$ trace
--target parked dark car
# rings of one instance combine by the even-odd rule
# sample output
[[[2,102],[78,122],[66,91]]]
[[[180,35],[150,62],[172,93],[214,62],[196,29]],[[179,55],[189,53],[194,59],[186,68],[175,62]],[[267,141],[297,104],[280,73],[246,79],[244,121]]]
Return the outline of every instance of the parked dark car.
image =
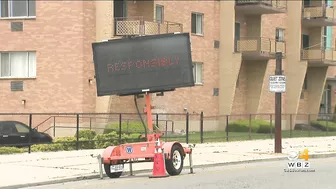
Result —
[[[0,121],[0,146],[11,146],[20,147],[29,146],[29,126],[21,122],[15,121]],[[36,129],[32,129],[31,132],[31,144],[51,143],[53,138],[49,135],[45,133],[38,132]]]

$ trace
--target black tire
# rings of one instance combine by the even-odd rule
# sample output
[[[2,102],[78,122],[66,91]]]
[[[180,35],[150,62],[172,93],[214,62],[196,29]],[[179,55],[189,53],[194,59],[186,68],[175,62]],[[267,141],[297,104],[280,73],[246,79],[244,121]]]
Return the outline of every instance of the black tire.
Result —
[[[174,144],[171,150],[170,157],[170,159],[166,159],[165,161],[166,171],[167,171],[169,175],[173,176],[178,175],[180,174],[183,168],[183,162],[184,158],[183,153],[183,148],[176,144]],[[173,155],[180,156],[180,162],[179,164],[174,161],[178,160]]]
[[[111,173],[110,166],[112,164],[104,164],[104,168],[106,175],[110,178],[119,178],[121,176],[123,172],[119,172]]]

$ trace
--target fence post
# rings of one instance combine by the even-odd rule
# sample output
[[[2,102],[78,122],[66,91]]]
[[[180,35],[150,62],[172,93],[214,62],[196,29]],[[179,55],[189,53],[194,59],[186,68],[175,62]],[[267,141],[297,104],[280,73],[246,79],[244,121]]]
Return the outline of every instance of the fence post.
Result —
[[[226,141],[229,141],[229,127],[228,129],[229,123],[229,115],[226,115]]]
[[[249,138],[251,141],[251,114],[249,114]]]
[[[272,140],[273,136],[273,125],[272,122],[273,124],[272,120],[273,116],[272,118],[272,114],[270,114],[270,136]]]
[[[122,125],[122,115],[120,112],[119,117],[119,144],[121,144],[121,139]]]
[[[126,133],[129,134],[130,134],[129,131],[129,119],[127,119],[127,125],[126,129],[127,129]]]
[[[189,141],[189,136],[188,138],[189,132],[189,112],[187,112],[186,117],[186,142],[188,145]]]
[[[55,130],[56,132],[55,125],[56,127],[55,120],[55,115],[53,118],[53,135],[55,138]]]
[[[31,151],[31,143],[32,135],[31,137],[32,133],[32,114],[29,114],[29,134],[28,138],[29,136],[28,140],[29,144],[28,145],[28,152],[30,155]]]
[[[156,115],[156,126],[159,130],[159,116],[157,112]]]
[[[311,127],[309,127],[308,132],[308,137],[312,136],[311,135]],[[310,125],[311,120],[310,122],[311,117],[310,119],[310,114],[308,114],[308,124]]]
[[[89,120],[90,124],[89,122],[90,125],[89,126],[91,131],[92,127],[92,118],[90,116]]]
[[[326,120],[326,136],[328,136],[328,123],[329,115]]]
[[[290,138],[292,138],[292,125],[293,127],[292,123],[293,125],[292,121],[293,123],[292,118],[292,114],[290,114]]]
[[[77,114],[76,117],[76,150],[79,150],[79,114]]]
[[[174,121],[172,121],[172,133],[174,133]]]
[[[204,135],[203,130],[204,129],[203,126],[204,126],[203,123],[204,117],[203,110],[200,115],[200,140],[202,145],[203,141],[203,133]]]
[[[165,142],[167,142],[167,138],[168,128],[168,122],[166,119],[165,124],[165,135],[164,139],[165,137]]]

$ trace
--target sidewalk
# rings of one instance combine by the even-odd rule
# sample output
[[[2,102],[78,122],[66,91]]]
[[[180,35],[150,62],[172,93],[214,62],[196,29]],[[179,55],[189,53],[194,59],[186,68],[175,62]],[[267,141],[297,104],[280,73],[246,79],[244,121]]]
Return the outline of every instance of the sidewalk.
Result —
[[[98,150],[90,150],[59,152],[47,152],[27,154],[4,155],[0,155],[0,188],[8,186],[21,185],[27,185],[39,183],[51,182],[55,183],[64,181],[64,179],[75,180],[81,177],[90,177],[94,176],[99,177],[99,168],[97,158],[92,158],[91,154],[97,155],[102,153],[103,149]],[[313,158],[315,154],[336,154],[336,137],[318,137],[314,138],[295,138],[282,140],[283,148],[282,154],[274,154],[274,140],[262,140],[235,142],[196,144],[193,153],[193,162],[196,167],[204,165],[231,163],[235,162],[286,158],[288,152],[294,150],[301,151],[307,147],[309,151],[309,155]],[[133,171],[139,170],[152,169],[152,163],[140,163],[138,164],[133,164]],[[187,157],[184,162],[185,167],[189,165],[189,161]],[[130,170],[127,163],[124,167],[126,171]]]

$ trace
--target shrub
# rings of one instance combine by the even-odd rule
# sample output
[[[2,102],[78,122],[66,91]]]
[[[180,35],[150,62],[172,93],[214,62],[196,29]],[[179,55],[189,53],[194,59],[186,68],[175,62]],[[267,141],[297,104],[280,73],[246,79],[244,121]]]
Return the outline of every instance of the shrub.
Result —
[[[275,133],[275,127],[274,123],[272,123],[272,127],[271,127],[269,122],[265,122],[267,123],[260,123],[259,129],[258,129],[257,133]]]
[[[8,147],[0,147],[0,154],[9,154],[22,153],[26,151],[26,148],[9,147]]]
[[[128,122],[122,122],[121,127],[121,133],[131,134],[134,133],[144,133],[145,131],[145,129],[141,121],[130,121],[132,122],[126,121]],[[106,126],[103,133],[106,134],[112,132],[116,132],[118,135],[119,131],[119,123],[113,123],[115,124],[110,124]],[[158,130],[154,123],[153,126],[155,131],[157,131]],[[145,125],[146,127],[147,132],[148,130],[147,125]]]
[[[80,130],[79,133],[79,138],[83,138],[86,139],[91,140],[96,136],[96,132],[92,130]],[[75,137],[78,135],[76,134],[73,136]]]
[[[51,144],[44,144],[32,145],[31,147],[31,151],[36,152],[49,152],[64,151],[64,146],[63,148],[62,144],[58,143],[55,143]]]
[[[251,119],[251,132],[254,133],[269,133],[271,132],[270,123],[266,121],[262,120],[257,120],[253,119],[252,121]],[[249,132],[249,124],[250,126],[249,120],[240,120],[233,122],[228,125],[229,132]],[[272,124],[272,132],[274,132],[274,124]]]
[[[94,149],[105,148],[112,145],[119,145],[119,136],[116,132],[112,132],[105,134],[99,134],[97,135],[95,131],[85,130],[79,131],[79,149]],[[76,142],[77,140],[76,135],[73,137],[62,137],[54,139],[54,143],[48,144],[39,144],[31,146],[31,151],[36,152],[46,152],[65,151],[76,150]],[[145,141],[145,139],[141,139],[139,133],[135,133],[131,134],[121,134],[121,143],[129,143],[136,142]],[[0,154],[6,154],[21,153],[27,150],[25,148],[7,147],[0,147]]]
[[[314,127],[323,131],[327,131],[328,128],[328,131],[336,131],[336,123],[331,121],[319,121],[313,120],[315,121],[311,121],[311,125]]]
[[[66,151],[75,150],[76,148],[76,137],[59,137],[61,138],[56,138],[54,141],[54,143],[59,144],[61,144],[62,148],[62,150]]]
[[[61,138],[56,138],[52,144],[44,144],[32,145],[32,151],[40,151],[44,152],[55,151],[67,151],[76,150],[76,141],[77,141],[76,137],[59,137]],[[95,149],[95,142],[93,141],[91,141],[85,138],[79,138],[79,149]]]
[[[147,140],[145,138],[141,138],[141,134],[137,133],[132,133],[134,134],[126,135],[128,134],[124,134],[122,135],[122,139],[121,143],[130,143],[139,142],[143,142]]]
[[[97,134],[94,139],[95,141],[95,147],[99,149],[100,148],[105,148],[112,145],[117,145],[119,142],[119,135],[115,132],[112,131],[112,132],[105,134]]]
[[[333,118],[332,118],[335,123],[336,121],[336,105],[334,108]]]
[[[93,149],[95,148],[94,137],[97,135],[95,131],[91,130],[80,130],[79,133],[79,148],[82,149]],[[75,133],[75,137],[77,136]]]

